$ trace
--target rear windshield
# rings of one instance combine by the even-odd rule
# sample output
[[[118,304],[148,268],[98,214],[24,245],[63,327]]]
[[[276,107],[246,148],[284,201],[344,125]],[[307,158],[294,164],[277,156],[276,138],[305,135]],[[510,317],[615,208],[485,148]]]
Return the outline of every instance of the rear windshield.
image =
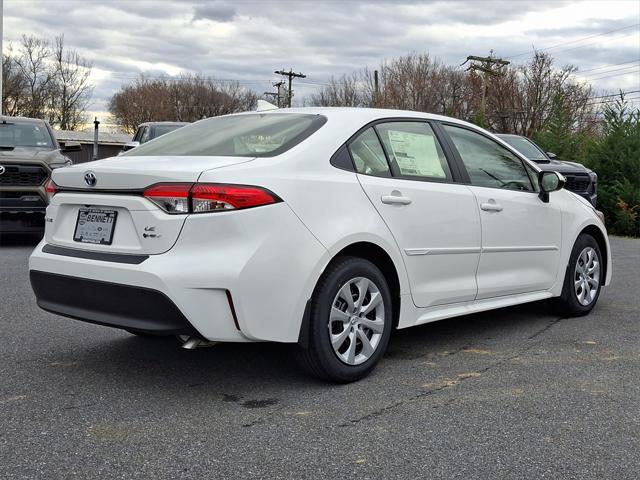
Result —
[[[0,123],[0,146],[7,147],[25,147],[53,149],[53,143],[48,129],[44,124],[36,123],[27,123],[17,122],[13,123],[8,118],[6,123]]]
[[[183,127],[148,142],[127,152],[122,156],[226,156],[249,157],[269,157],[279,155],[306,139],[326,123],[326,117],[310,114],[280,113],[270,114],[257,114],[235,115],[209,118]]]

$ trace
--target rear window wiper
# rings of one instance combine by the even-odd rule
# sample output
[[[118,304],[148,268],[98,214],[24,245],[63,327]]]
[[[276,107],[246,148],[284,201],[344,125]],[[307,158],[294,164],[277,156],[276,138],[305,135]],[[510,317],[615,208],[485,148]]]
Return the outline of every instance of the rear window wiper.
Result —
[[[0,145],[0,150],[4,150],[8,151],[16,149],[15,148],[15,146],[9,145]]]

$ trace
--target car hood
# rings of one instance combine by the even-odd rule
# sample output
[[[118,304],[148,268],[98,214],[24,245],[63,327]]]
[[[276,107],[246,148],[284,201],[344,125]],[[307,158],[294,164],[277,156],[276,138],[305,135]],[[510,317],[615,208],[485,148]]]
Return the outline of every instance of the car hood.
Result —
[[[588,173],[592,171],[578,163],[568,161],[552,160],[535,160],[536,165],[543,171],[555,171],[561,173]]]
[[[0,150],[0,164],[5,163],[17,162],[22,163],[46,164],[65,163],[68,159],[58,151],[60,150],[49,150],[29,148],[23,148],[17,147],[12,150]]]

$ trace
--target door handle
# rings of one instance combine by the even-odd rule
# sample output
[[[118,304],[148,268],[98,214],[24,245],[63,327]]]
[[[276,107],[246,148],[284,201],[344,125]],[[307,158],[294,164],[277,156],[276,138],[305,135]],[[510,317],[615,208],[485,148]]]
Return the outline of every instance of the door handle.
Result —
[[[385,195],[381,196],[381,202],[385,204],[409,205],[413,201],[408,197],[400,195],[391,195]]]
[[[481,203],[480,208],[485,211],[490,211],[499,212],[503,210],[503,207],[492,199],[487,202]]]

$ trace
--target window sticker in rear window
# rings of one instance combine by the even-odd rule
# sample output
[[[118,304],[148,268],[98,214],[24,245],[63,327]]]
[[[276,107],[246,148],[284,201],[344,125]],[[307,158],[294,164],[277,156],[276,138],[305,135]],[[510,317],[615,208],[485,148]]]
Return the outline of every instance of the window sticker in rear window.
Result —
[[[421,134],[402,131],[388,130],[389,140],[392,151],[402,175],[408,175],[441,178],[445,178],[446,176],[440,160],[436,146],[436,139],[431,135]]]

